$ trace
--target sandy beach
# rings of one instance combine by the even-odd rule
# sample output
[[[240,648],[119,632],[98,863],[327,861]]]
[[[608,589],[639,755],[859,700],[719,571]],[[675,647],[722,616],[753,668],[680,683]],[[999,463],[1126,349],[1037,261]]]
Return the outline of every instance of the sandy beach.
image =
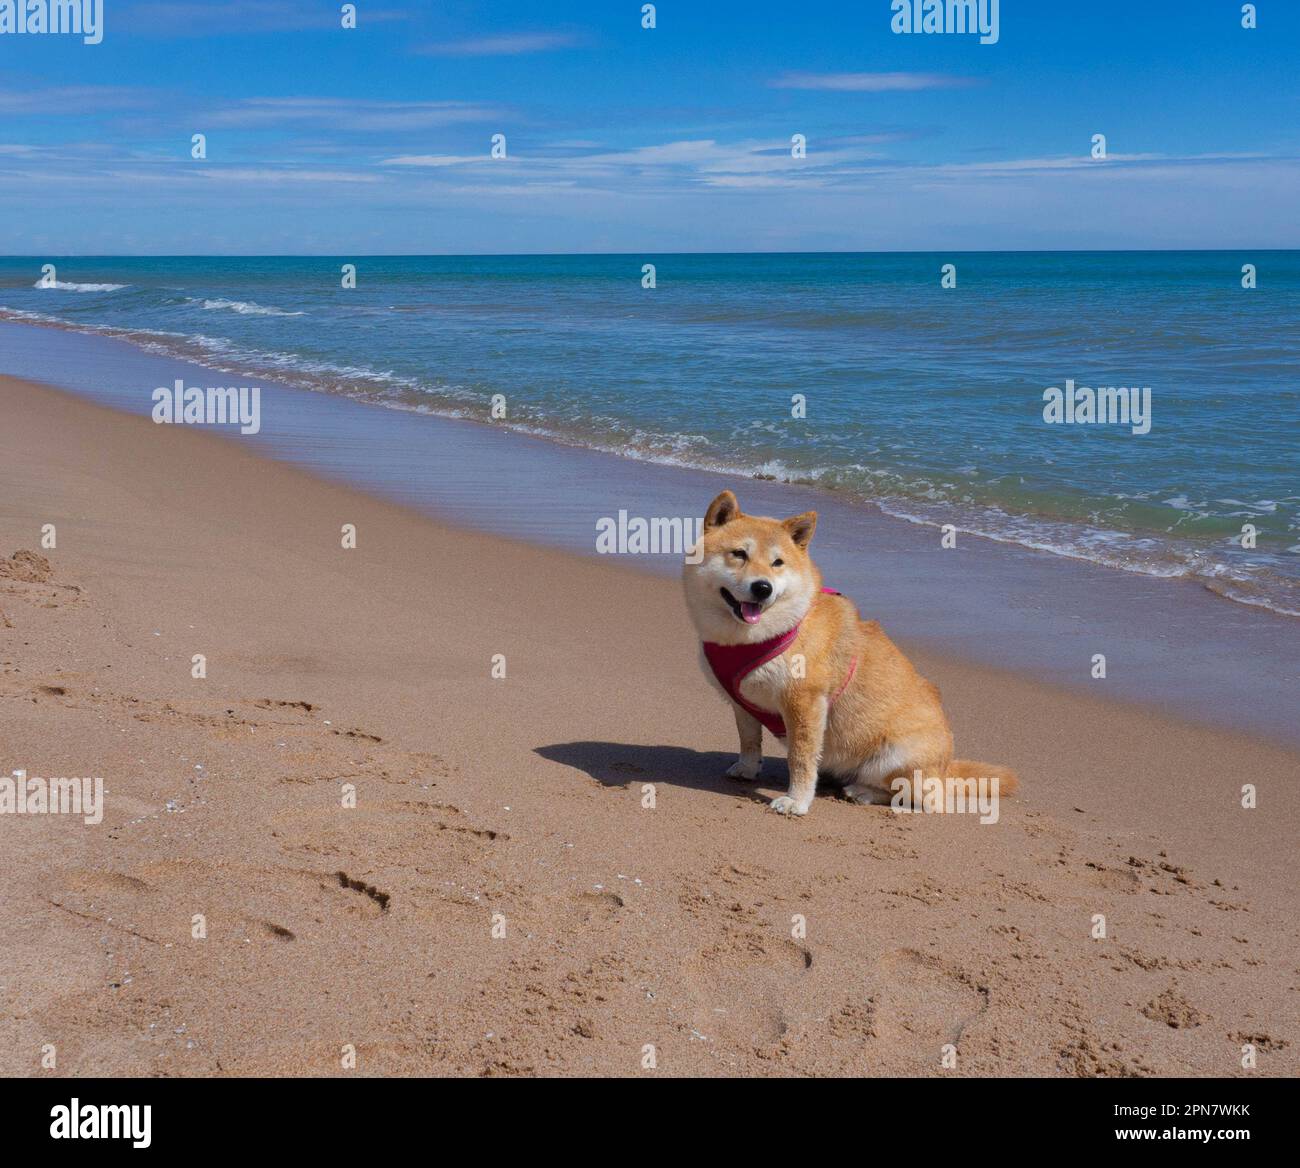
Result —
[[[735,752],[731,713],[703,679],[677,584],[619,564],[460,529],[260,456],[227,439],[116,412],[51,388],[0,378],[0,774],[103,776],[107,802],[100,825],[58,815],[1,815],[0,1073],[7,1075],[1295,1075],[1300,1068],[1294,851],[1300,820],[1296,754],[1248,737],[904,647],[942,691],[961,755],[1015,766],[1023,791],[991,826],[963,816],[906,816],[819,796],[809,817],[791,822],[764,809],[785,778],[769,739],[767,775],[756,787],[722,777]],[[1257,786],[1259,809],[1241,808],[1244,783]],[[342,525],[356,525],[356,548],[341,547]],[[41,548],[44,524],[56,528],[57,547]]]

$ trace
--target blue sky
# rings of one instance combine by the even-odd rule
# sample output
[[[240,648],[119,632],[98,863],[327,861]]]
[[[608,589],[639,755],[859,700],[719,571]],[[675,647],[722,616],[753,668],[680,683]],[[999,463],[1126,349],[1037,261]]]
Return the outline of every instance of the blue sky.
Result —
[[[71,36],[0,35],[0,254],[412,253],[1065,248],[1300,247],[1300,3],[1259,0],[1257,30],[1241,28],[1241,4],[1229,1],[1001,0],[998,44],[963,35],[893,34],[890,1],[663,0],[653,31],[641,28],[641,0],[548,3],[358,0],[358,28],[346,31],[331,0],[104,0],[104,42],[90,46]],[[207,135],[207,160],[190,159],[192,134]],[[1106,134],[1108,159],[1089,158],[1093,134]],[[807,158],[791,158],[791,135],[806,135]],[[507,158],[490,158],[492,135],[505,134]]]

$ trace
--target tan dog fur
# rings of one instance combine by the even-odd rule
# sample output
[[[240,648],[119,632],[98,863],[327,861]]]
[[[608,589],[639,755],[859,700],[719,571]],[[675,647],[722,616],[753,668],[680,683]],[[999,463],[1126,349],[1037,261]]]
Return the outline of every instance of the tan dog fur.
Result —
[[[1002,767],[952,758],[953,741],[937,688],[922,677],[876,622],[860,620],[853,603],[845,597],[821,593],[822,577],[807,551],[818,519],[813,511],[783,521],[744,515],[729,489],[712,500],[705,517],[702,555],[688,560],[683,576],[689,612],[702,640],[722,644],[759,643],[800,625],[796,640],[779,656],[751,673],[740,685],[743,697],[758,708],[780,713],[786,726],[789,764],[789,792],[771,801],[772,810],[804,816],[812,805],[819,774],[843,786],[845,795],[858,802],[889,803],[893,779],[900,777],[995,778],[999,795],[1011,794],[1018,783],[1012,771]],[[740,742],[740,758],[726,773],[733,778],[756,779],[761,767],[763,725],[747,711],[732,701]],[[720,592],[725,587],[735,600],[749,599],[752,582],[763,579],[774,587],[756,624],[744,623]],[[856,670],[844,691],[832,702],[856,659]],[[705,675],[718,684],[706,662]]]

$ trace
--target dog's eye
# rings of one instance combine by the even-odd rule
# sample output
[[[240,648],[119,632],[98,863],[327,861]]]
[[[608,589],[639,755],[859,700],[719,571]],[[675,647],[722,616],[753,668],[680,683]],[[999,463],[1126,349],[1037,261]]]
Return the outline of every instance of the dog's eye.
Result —
[[[772,567],[778,567],[783,565],[783,560],[779,558],[772,560]]]
[[[743,560],[747,560],[747,553],[742,549],[733,549],[731,554]]]

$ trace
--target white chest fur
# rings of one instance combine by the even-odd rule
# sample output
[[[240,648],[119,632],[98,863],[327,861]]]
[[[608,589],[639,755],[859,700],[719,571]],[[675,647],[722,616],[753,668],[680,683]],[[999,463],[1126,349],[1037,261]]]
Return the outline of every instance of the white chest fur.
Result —
[[[740,692],[745,699],[759,708],[776,713],[781,712],[782,700],[791,682],[790,666],[784,654],[753,670],[741,683]]]
[[[789,665],[784,656],[780,656],[754,670],[741,682],[740,691],[745,699],[761,709],[777,713],[781,711],[781,701],[791,680]],[[699,660],[702,671],[724,696],[730,697],[714,673],[701,648]]]

